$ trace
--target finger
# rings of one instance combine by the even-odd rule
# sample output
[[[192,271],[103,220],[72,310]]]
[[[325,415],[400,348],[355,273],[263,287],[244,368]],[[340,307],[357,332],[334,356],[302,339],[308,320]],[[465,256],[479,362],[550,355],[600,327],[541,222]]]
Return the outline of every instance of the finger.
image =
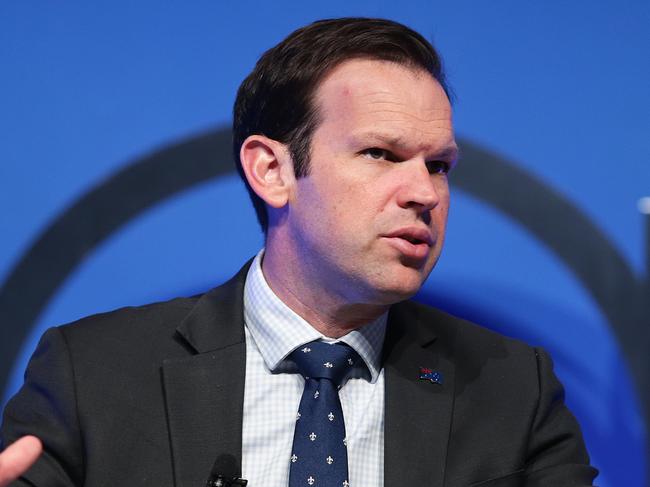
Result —
[[[30,467],[36,460],[42,451],[42,445],[39,439],[33,436],[26,436],[21,438],[6,448],[0,455],[0,487],[4,487],[10,482],[16,479]]]

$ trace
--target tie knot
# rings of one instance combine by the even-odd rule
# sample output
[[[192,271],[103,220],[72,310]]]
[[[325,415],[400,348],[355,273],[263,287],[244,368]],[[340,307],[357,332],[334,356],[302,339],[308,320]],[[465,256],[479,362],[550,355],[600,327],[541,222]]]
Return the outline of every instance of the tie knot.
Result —
[[[288,356],[294,361],[303,377],[308,378],[320,379],[324,378],[329,379],[336,385],[340,385],[346,377],[362,360],[352,348],[342,342],[331,344],[323,342],[315,341],[307,344],[294,351]]]

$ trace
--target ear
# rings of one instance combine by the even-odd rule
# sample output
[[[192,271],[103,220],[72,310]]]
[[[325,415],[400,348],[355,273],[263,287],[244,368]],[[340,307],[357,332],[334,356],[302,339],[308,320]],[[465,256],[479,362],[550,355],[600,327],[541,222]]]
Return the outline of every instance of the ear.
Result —
[[[291,157],[285,144],[261,135],[250,135],[243,143],[240,150],[240,160],[247,180],[254,192],[270,206],[276,208],[280,208],[286,205],[289,200],[294,187],[295,179]]]

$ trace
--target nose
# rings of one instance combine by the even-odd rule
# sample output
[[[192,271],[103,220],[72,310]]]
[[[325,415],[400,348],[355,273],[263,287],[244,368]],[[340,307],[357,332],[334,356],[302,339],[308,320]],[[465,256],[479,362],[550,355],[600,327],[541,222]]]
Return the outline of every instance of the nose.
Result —
[[[447,182],[446,175],[430,174],[427,168],[426,162],[422,160],[413,160],[402,163],[402,167],[404,171],[402,184],[397,197],[397,201],[398,205],[404,208],[414,208],[420,213],[424,213],[429,211],[436,207],[440,202],[441,198],[441,191],[446,190]]]

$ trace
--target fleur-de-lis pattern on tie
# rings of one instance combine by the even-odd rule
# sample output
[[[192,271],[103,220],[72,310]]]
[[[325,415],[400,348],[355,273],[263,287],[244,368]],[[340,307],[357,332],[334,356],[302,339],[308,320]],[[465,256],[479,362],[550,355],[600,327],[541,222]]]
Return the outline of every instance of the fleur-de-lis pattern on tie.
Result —
[[[354,350],[343,343],[330,344],[323,342],[311,342],[303,348],[296,350],[288,357],[294,361],[305,380],[305,386],[299,407],[294,435],[293,449],[290,461],[290,476],[289,487],[349,487],[348,478],[347,445],[343,414],[338,394],[338,390],[352,370],[355,363],[363,363]]]

